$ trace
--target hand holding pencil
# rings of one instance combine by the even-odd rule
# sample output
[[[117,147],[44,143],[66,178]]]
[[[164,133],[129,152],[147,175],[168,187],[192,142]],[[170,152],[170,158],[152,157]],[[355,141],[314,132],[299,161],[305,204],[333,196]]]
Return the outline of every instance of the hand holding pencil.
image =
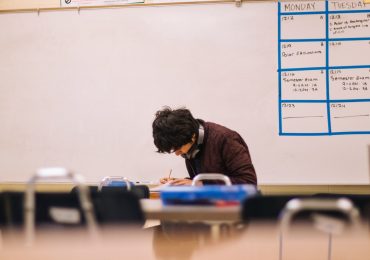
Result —
[[[187,179],[181,179],[171,178],[172,170],[172,168],[169,173],[168,177],[161,178],[160,181],[161,184],[168,184],[172,186],[176,186],[191,185],[192,181],[193,180]]]
[[[164,177],[160,179],[160,183],[163,184],[165,184],[171,181],[175,180],[175,178],[171,178],[172,170],[172,168],[169,173],[168,177]]]

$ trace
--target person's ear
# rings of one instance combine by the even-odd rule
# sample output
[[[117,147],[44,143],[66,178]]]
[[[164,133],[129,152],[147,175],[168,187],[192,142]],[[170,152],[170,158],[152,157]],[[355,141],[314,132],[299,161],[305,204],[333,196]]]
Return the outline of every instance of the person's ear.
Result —
[[[196,135],[194,133],[192,137],[192,142],[194,143],[196,139]]]

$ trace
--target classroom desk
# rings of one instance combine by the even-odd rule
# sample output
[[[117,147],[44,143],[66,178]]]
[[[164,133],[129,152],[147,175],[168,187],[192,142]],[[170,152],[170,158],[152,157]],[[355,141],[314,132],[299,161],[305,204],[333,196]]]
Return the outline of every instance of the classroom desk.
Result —
[[[164,221],[215,221],[236,222],[241,220],[240,210],[241,206],[225,206],[221,207],[205,206],[164,206],[160,199],[141,199],[141,205],[147,219],[152,219]]]
[[[281,234],[277,225],[262,224],[249,227],[248,230],[239,236],[218,243],[210,244],[206,250],[199,250],[195,252],[193,259],[202,259],[223,260],[227,259],[240,260],[250,259],[293,260],[323,260],[327,259],[336,260],[357,260],[370,259],[370,249],[369,245],[370,241],[369,233],[367,229],[363,229],[357,232],[340,234],[332,236],[331,250],[329,255],[329,238],[328,234],[319,231],[311,226],[303,226],[299,227],[294,231],[283,233],[283,242],[279,243]]]
[[[120,259],[152,259],[221,260],[228,259],[239,260],[262,260],[279,260],[280,249],[282,249],[282,260],[311,260],[328,259],[328,239],[327,234],[313,231],[312,227],[302,229],[297,232],[286,236],[282,248],[279,242],[279,230],[276,225],[263,224],[250,227],[245,232],[221,241],[204,240],[197,237],[175,233],[167,234],[158,233],[153,229],[144,231],[118,227],[107,230],[97,239],[91,240],[82,233],[68,233],[61,231],[48,233],[42,232],[33,247],[25,247],[17,236],[12,236],[12,240],[0,247],[0,259],[5,260],[56,260],[77,259],[81,260]],[[345,234],[333,237],[332,250],[332,260],[361,260],[370,258],[369,235],[368,230],[362,229],[361,233],[353,235]]]

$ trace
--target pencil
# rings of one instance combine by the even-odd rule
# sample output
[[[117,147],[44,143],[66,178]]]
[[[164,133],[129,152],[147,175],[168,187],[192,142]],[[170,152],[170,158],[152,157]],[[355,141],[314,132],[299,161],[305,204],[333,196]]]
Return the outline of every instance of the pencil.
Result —
[[[172,172],[172,169],[170,169],[170,174],[169,172],[168,180],[170,180]]]

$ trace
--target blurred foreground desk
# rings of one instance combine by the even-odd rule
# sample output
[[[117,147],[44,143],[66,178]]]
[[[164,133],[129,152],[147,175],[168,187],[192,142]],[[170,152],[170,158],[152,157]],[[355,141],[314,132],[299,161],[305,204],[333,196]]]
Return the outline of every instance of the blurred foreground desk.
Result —
[[[266,225],[260,226],[251,226],[245,232],[221,241],[204,241],[188,233],[175,232],[170,234],[165,233],[159,236],[153,229],[143,231],[135,229],[115,227],[102,233],[97,239],[92,240],[87,237],[85,233],[65,232],[58,230],[51,232],[40,232],[37,242],[33,247],[25,247],[21,238],[13,234],[8,242],[5,238],[0,249],[0,260],[60,260],[75,259],[82,260],[121,259],[142,259],[149,260],[153,259],[210,260],[223,260],[227,259],[240,260],[279,260],[279,230],[276,225]],[[311,226],[284,237],[282,260],[322,260],[327,259],[328,241],[327,235],[313,230]],[[367,229],[361,229],[360,233],[351,235],[347,234],[333,237],[332,252],[331,260],[359,260],[370,259],[370,241]]]
[[[141,202],[142,208],[145,214],[147,219],[166,221],[223,221],[227,222],[229,221],[236,222],[241,220],[241,213],[240,206],[223,206],[219,207],[211,206],[196,206],[198,205],[190,206],[181,205],[179,206],[164,206],[160,199],[142,199]]]

